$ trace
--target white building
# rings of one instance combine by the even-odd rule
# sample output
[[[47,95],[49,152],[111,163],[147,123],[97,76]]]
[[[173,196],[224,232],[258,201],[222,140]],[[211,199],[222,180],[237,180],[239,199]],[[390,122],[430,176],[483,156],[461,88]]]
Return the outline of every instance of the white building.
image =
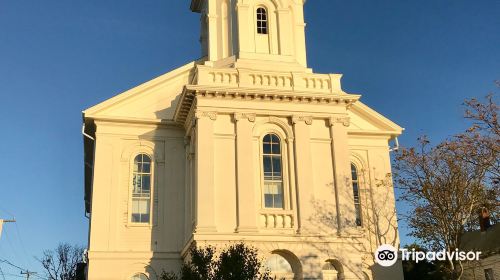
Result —
[[[191,10],[201,14],[201,42],[204,58],[185,65],[84,111],[86,209],[90,216],[88,279],[155,279],[163,271],[178,271],[183,258],[191,246],[213,245],[222,248],[232,242],[242,241],[256,248],[270,262],[281,263],[272,272],[295,279],[402,279],[402,267],[383,268],[374,264],[373,253],[379,245],[385,243],[399,246],[394,194],[390,178],[390,141],[402,133],[402,128],[360,102],[360,96],[342,91],[339,74],[317,74],[307,66],[303,7],[305,0],[192,0]]]

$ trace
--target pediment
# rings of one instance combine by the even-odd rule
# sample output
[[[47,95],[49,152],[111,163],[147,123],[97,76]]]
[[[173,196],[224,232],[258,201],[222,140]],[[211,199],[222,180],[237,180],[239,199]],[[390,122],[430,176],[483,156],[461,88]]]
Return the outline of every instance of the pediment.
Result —
[[[191,62],[165,74],[111,98],[83,111],[84,118],[101,119],[110,119],[133,120],[152,122],[159,122],[172,120],[181,93],[185,85],[191,81],[196,66],[196,62]]]
[[[399,136],[403,132],[404,128],[403,128],[361,102],[359,101],[351,106],[349,110],[350,124],[349,129],[349,133],[356,134],[374,134],[395,136]]]

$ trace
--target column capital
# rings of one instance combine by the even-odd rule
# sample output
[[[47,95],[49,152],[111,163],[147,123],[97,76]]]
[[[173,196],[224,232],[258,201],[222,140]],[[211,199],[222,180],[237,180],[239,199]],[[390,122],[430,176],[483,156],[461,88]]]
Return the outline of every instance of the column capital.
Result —
[[[333,116],[329,118],[328,121],[329,126],[335,126],[335,124],[340,123],[344,125],[345,127],[349,127],[350,125],[350,117],[346,116]]]
[[[233,117],[235,122],[237,122],[241,120],[245,120],[245,119],[249,121],[250,122],[255,122],[256,118],[256,114],[254,113],[234,113]]]
[[[293,116],[292,117],[292,123],[295,124],[300,123],[298,122],[303,122],[308,125],[311,125],[313,120],[312,117],[313,116],[299,116],[295,115]]]
[[[196,119],[205,118],[207,117],[214,121],[217,119],[217,112],[198,111],[197,111],[195,113],[195,117]]]

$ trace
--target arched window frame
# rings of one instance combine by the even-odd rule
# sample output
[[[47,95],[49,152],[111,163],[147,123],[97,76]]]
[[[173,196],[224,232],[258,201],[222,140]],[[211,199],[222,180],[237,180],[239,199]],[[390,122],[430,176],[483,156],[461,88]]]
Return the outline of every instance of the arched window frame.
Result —
[[[152,226],[153,220],[154,199],[153,199],[155,191],[155,162],[154,158],[150,152],[145,150],[141,150],[134,153],[132,153],[129,161],[130,163],[130,173],[128,184],[129,191],[128,224],[131,226]],[[149,209],[149,220],[146,222],[136,222],[133,220],[134,186],[134,175],[136,174],[135,169],[135,160],[139,155],[143,155],[148,157],[150,161],[150,172],[149,174],[150,178]]]
[[[294,142],[293,131],[284,118],[272,117],[267,118],[263,118],[254,125],[252,133],[254,139],[255,159],[255,173],[256,178],[259,178],[258,186],[261,196],[261,208],[259,212],[262,214],[277,213],[284,213],[292,215],[292,221],[294,229],[298,225],[295,205],[297,204],[296,197],[296,187],[294,179],[295,174],[294,171]],[[279,136],[282,142],[281,148],[282,150],[282,167],[284,192],[285,202],[284,200],[285,209],[279,209],[265,208],[264,199],[263,163],[262,156],[263,149],[262,142],[264,136],[270,133],[274,133]]]
[[[360,169],[358,164],[357,164],[353,161],[352,160],[350,164],[351,170],[351,185],[353,193],[353,200],[355,211],[355,223],[357,227],[362,227],[363,225],[363,217],[361,191]]]
[[[268,9],[264,6],[260,5],[256,7],[255,12],[255,27],[258,35],[262,35],[266,36],[269,35],[270,24],[269,17]]]
[[[283,156],[285,151],[284,146],[283,136],[275,131],[268,131],[261,136],[259,141],[260,147],[261,176],[262,182],[262,205],[264,209],[269,209],[284,210],[288,208],[288,195],[287,188],[288,184],[285,183],[285,163],[286,157]],[[281,180],[266,180],[265,175],[264,156],[276,156],[276,154],[273,155],[265,152],[264,149],[264,140],[267,135],[276,136],[278,140],[280,150],[279,152]],[[270,207],[266,206],[266,182],[281,182],[281,191],[282,198],[281,205],[283,207]]]

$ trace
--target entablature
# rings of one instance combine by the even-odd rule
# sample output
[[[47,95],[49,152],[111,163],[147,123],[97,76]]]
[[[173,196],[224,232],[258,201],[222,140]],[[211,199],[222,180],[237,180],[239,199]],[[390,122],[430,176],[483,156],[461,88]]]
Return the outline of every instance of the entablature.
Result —
[[[197,100],[208,99],[246,101],[254,101],[277,102],[284,103],[329,105],[349,107],[360,99],[360,95],[346,94],[332,94],[312,93],[300,91],[266,89],[244,88],[218,87],[213,87],[194,85],[187,85],[184,89],[174,117],[174,120],[180,124],[186,125],[186,121],[195,109]]]

